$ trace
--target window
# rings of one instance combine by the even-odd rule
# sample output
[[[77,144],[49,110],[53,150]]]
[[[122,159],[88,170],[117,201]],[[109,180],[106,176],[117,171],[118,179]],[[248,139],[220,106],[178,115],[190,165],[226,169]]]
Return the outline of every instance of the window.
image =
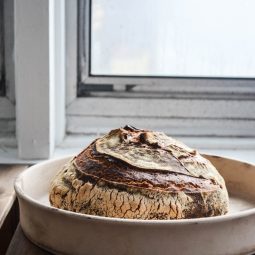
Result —
[[[83,142],[89,135],[93,136],[107,132],[111,129],[128,124],[138,127],[158,130],[174,136],[195,137],[194,141],[203,141],[209,137],[220,137],[211,141],[212,146],[219,148],[217,141],[229,143],[223,147],[239,148],[233,139],[242,139],[243,148],[254,148],[255,126],[255,80],[253,75],[254,65],[254,30],[247,26],[254,20],[250,13],[254,4],[249,0],[241,5],[239,0],[227,1],[172,1],[97,0],[57,1],[25,0],[3,0],[4,33],[3,40],[4,49],[3,66],[5,73],[5,95],[0,97],[0,142],[7,138],[6,129],[13,136],[17,130],[17,145],[19,158],[25,159],[48,158],[59,144],[63,147]],[[233,23],[236,28],[236,33],[217,35],[218,31]],[[234,43],[228,49],[227,44],[234,39],[242,41],[244,48]],[[202,30],[201,19],[207,28],[212,25],[210,34],[206,29],[200,34],[195,31]],[[213,48],[212,37],[217,41],[220,54]],[[193,12],[188,12],[190,8],[202,11],[193,16]],[[207,36],[204,44],[200,41],[202,34]],[[223,9],[211,15],[209,10]],[[231,55],[232,49],[240,53]],[[192,42],[188,47],[186,41]],[[198,61],[194,65],[192,59]],[[233,22],[227,22],[234,17]],[[235,58],[229,60],[230,55]],[[188,23],[192,19],[192,25]]]
[[[78,29],[74,22],[67,32],[68,61],[73,64],[78,58],[78,67],[72,69],[68,65],[67,77],[75,77],[67,82],[67,132],[71,134],[104,133],[109,129],[126,124],[160,130],[172,135],[189,136],[224,136],[253,137],[255,133],[255,118],[253,110],[255,106],[254,53],[255,33],[251,27],[255,20],[252,10],[254,6],[253,1],[246,1],[244,5],[241,0],[229,1],[201,1],[197,0],[187,1],[158,1],[150,0],[146,1],[88,0],[80,0],[76,10],[70,11],[69,16],[77,12],[77,19]],[[78,39],[78,49],[73,46]],[[78,35],[74,35],[74,31],[78,31]]]
[[[79,50],[80,65],[79,70],[80,82],[90,84],[92,77],[117,77],[179,77],[244,78],[253,78],[255,74],[255,57],[253,51],[253,46],[255,42],[255,32],[250,28],[255,20],[252,11],[255,6],[254,2],[250,0],[243,4],[242,0],[228,1],[216,1],[212,2],[199,0],[185,1],[170,1],[162,0],[155,2],[155,0],[141,1],[96,0],[92,1],[80,0],[79,13],[79,41],[80,45]],[[96,84],[99,79],[94,79]]]
[[[226,1],[218,0],[214,1],[194,0],[183,1],[169,0],[146,0],[142,1],[130,0],[92,0],[90,8],[90,31],[89,74],[93,76],[147,76],[168,77],[172,76],[189,77],[255,77],[255,54],[254,50],[255,38],[255,31],[251,28],[255,21],[253,13],[255,6],[254,0],[246,0],[244,4],[243,0]],[[82,21],[81,25],[87,24]]]

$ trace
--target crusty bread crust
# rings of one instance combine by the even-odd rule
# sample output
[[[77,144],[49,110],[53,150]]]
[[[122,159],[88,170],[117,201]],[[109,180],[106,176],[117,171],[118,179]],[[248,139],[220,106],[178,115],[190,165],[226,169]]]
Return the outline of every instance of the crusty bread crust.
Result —
[[[133,219],[177,219],[205,217],[221,215],[227,213],[228,209],[228,196],[226,190],[219,188],[215,190],[196,193],[186,193],[182,191],[177,193],[162,191],[135,188],[122,186],[117,184],[110,185],[103,181],[95,182],[91,180],[86,182],[78,179],[77,172],[72,159],[58,174],[52,183],[50,194],[50,203],[55,207],[67,210],[86,214],[110,217]]]
[[[134,129],[127,127],[123,129],[114,130],[107,135],[95,141],[77,156],[72,159],[57,175],[52,181],[49,199],[52,206],[66,210],[93,215],[133,219],[179,219],[205,217],[221,215],[228,213],[228,195],[224,180],[212,164],[197,152],[179,142],[160,133]],[[150,169],[150,165],[156,167]]]

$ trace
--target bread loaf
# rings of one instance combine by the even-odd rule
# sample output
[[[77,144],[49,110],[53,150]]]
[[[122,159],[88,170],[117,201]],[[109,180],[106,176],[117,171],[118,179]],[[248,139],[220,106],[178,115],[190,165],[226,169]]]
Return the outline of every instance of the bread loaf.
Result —
[[[196,151],[163,133],[137,129],[129,126],[114,130],[102,137],[94,141],[84,150],[64,166],[59,172],[52,182],[49,197],[51,205],[55,207],[80,213],[110,217],[137,219],[179,219],[205,217],[221,215],[227,213],[229,204],[227,191],[224,180],[213,165]]]

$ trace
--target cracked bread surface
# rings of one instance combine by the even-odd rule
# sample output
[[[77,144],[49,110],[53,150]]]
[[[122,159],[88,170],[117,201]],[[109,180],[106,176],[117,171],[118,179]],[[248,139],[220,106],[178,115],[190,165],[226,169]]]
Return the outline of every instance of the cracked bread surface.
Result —
[[[127,126],[113,131],[103,137],[96,140],[77,156],[67,163],[52,181],[49,198],[51,205],[63,209],[86,214],[113,217],[133,219],[179,219],[215,216],[227,213],[228,209],[228,194],[223,179],[211,163],[194,150],[162,133],[136,129],[132,127]]]

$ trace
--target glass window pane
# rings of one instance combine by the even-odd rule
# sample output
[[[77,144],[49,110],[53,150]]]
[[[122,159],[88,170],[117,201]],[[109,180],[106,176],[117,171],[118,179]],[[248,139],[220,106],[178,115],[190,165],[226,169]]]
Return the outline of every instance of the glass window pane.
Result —
[[[255,31],[254,27],[255,21],[255,0],[216,0],[212,1],[204,0],[93,0],[91,8],[91,75],[119,75],[164,76],[233,77],[255,77]]]

